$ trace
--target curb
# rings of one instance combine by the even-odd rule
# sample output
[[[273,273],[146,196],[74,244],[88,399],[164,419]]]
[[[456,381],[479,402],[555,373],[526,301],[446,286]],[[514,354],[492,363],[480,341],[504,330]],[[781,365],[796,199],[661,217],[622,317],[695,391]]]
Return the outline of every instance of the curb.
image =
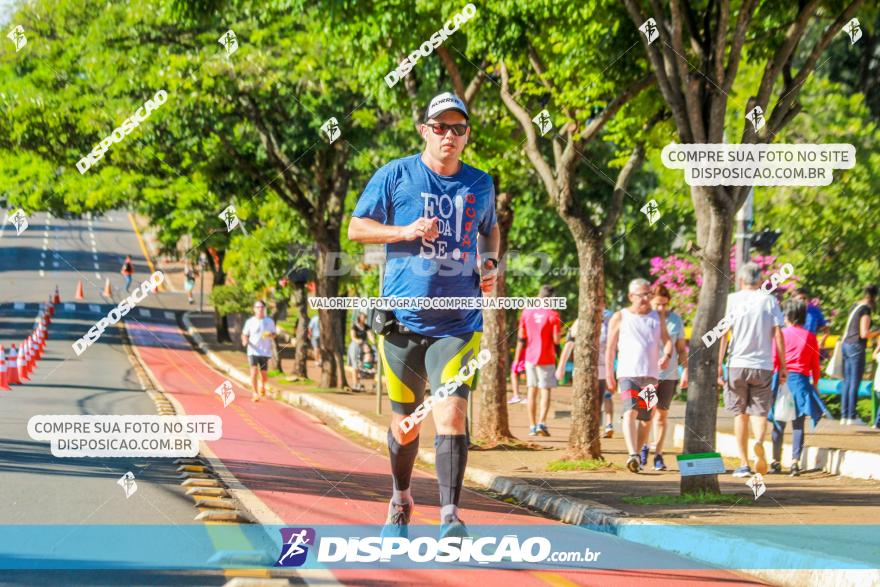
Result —
[[[848,449],[839,449],[805,446],[802,452],[801,462],[803,470],[820,470],[835,475],[861,479],[880,480],[880,453],[873,453]],[[716,432],[716,450],[724,456],[735,457],[739,456],[735,435],[728,433]],[[673,433],[673,442],[675,447],[682,448],[685,429],[684,425],[676,424]],[[783,462],[790,462],[792,453],[792,447],[790,443],[783,444],[782,458]]]
[[[488,490],[516,500],[521,505],[528,506],[562,522],[613,535],[621,539],[668,551],[742,574],[770,584],[791,587],[811,586],[820,587],[860,587],[867,584],[880,584],[880,570],[845,569],[841,568],[813,569],[819,560],[830,566],[845,567],[864,563],[829,556],[816,552],[789,549],[768,541],[738,538],[705,528],[659,522],[643,518],[630,517],[624,512],[590,500],[566,497],[557,492],[540,488],[525,481],[469,466],[464,474],[466,479]],[[354,411],[311,394],[279,390],[267,382],[267,388],[280,400],[297,407],[308,407],[334,420],[344,427],[369,439],[383,444],[386,440],[387,430]],[[218,369],[240,382],[250,384],[249,378],[210,350],[189,319],[189,311],[181,315],[184,326],[198,347]],[[731,564],[737,561],[735,553],[744,550],[765,553],[760,558],[772,565],[767,569],[732,569]],[[676,527],[679,538],[671,542],[669,533],[650,532],[650,528],[662,525]],[[419,451],[418,460],[434,466],[436,453],[429,449]],[[717,544],[727,541],[736,547],[722,549],[707,549],[706,544]],[[779,561],[804,568],[778,569]]]

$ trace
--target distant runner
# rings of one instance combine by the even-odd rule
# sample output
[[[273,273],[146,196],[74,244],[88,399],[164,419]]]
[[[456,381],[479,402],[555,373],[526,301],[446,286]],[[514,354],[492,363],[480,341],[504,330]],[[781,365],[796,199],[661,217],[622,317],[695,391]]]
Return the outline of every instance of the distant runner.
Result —
[[[252,401],[257,402],[262,397],[266,397],[266,385],[268,365],[268,361],[272,354],[272,340],[276,334],[276,327],[274,321],[266,315],[266,308],[264,302],[258,301],[253,305],[254,315],[247,320],[243,328],[241,337],[242,345],[246,347],[250,368],[251,381],[253,390]]]
[[[455,94],[442,93],[431,100],[419,129],[426,146],[422,153],[391,161],[374,174],[357,203],[349,226],[348,239],[364,243],[386,244],[387,261],[382,296],[417,297],[477,297],[492,290],[496,278],[499,231],[496,225],[494,185],[491,176],[459,160],[470,136],[469,118],[465,104]],[[410,481],[419,446],[419,425],[403,433],[400,423],[422,403],[427,385],[435,391],[466,367],[479,352],[483,318],[480,310],[399,310],[372,313],[370,324],[379,337],[379,351],[393,412],[387,438],[393,481],[393,492],[383,536],[406,536],[414,505],[410,490]],[[473,373],[448,398],[435,402],[432,411],[435,426],[436,470],[439,485],[441,536],[468,536],[457,510],[468,456],[466,412],[470,386],[474,380]]]
[[[131,256],[127,255],[122,266],[120,273],[123,275],[125,284],[125,290],[128,292],[130,289],[133,279],[134,269]]]

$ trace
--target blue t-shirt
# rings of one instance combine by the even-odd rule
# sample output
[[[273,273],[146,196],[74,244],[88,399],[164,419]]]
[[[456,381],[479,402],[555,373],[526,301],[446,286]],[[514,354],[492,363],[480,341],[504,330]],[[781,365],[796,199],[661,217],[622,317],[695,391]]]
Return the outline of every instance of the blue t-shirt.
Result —
[[[678,361],[678,356],[676,346],[676,342],[684,337],[684,328],[682,318],[674,312],[668,311],[666,318],[666,325],[668,334],[673,346],[667,369],[660,371],[659,380],[679,380]]]
[[[421,153],[389,162],[374,174],[359,199],[352,216],[372,219],[386,225],[407,226],[421,217],[438,217],[440,237],[431,242],[421,239],[386,244],[386,264],[382,297],[481,297],[479,272],[476,263],[478,233],[487,236],[496,223],[494,187],[491,176],[462,162],[460,170],[454,176],[441,176],[422,163]],[[482,314],[480,310],[427,309],[423,310],[395,309],[394,314],[400,322],[418,334],[439,337],[462,335],[482,330]]]
[[[804,328],[814,334],[816,334],[819,329],[827,325],[827,322],[820,308],[810,303],[807,307],[805,325],[804,323]]]

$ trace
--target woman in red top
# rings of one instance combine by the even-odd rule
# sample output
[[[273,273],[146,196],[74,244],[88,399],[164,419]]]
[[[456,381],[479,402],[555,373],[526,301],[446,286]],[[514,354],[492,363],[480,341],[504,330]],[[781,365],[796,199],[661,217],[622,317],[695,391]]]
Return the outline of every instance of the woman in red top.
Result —
[[[796,417],[792,422],[793,426],[791,476],[797,476],[800,472],[799,462],[804,444],[804,423],[806,416],[810,416],[814,427],[827,410],[816,389],[821,374],[820,365],[819,346],[815,335],[803,327],[806,319],[807,307],[803,301],[793,298],[783,303],[783,310],[787,327],[783,331],[785,354],[785,363],[789,373],[787,384],[793,397],[796,409]],[[785,421],[775,421],[772,408],[768,417],[773,423],[773,461],[770,466],[770,473],[781,473],[781,456]],[[774,345],[773,353],[774,369],[778,369],[779,359]],[[776,398],[776,389],[774,389],[774,403]]]

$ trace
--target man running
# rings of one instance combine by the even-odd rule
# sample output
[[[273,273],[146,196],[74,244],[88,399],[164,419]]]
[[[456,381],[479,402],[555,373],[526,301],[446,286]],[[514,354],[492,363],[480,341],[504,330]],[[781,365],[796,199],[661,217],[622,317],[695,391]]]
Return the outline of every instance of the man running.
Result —
[[[663,317],[651,308],[650,300],[652,295],[649,282],[641,277],[630,282],[628,289],[631,306],[616,312],[610,321],[606,353],[606,374],[608,390],[613,392],[619,387],[623,405],[623,432],[629,455],[626,465],[631,472],[636,473],[641,469],[638,449],[647,439],[648,426],[640,426],[639,421],[647,422],[651,420],[650,389],[658,385],[660,370],[666,368],[672,355],[672,346]],[[614,362],[617,356],[618,362],[615,377]],[[660,350],[662,346],[663,350],[662,358]]]
[[[668,366],[660,372],[657,390],[657,409],[653,415],[654,449],[655,454],[653,466],[654,470],[663,471],[667,469],[663,459],[663,446],[667,431],[668,413],[679,382],[678,365],[682,364],[681,388],[686,389],[688,385],[688,359],[683,322],[680,316],[669,309],[671,294],[664,285],[656,285],[652,291],[651,307],[665,320],[668,334],[672,343],[672,353]],[[646,467],[649,450],[649,444],[643,444],[640,453],[640,465]],[[650,424],[642,421],[642,426],[648,428]],[[646,439],[649,432],[645,432]]]
[[[246,321],[241,334],[242,345],[246,347],[250,368],[250,373],[253,392],[252,401],[257,402],[262,397],[266,397],[266,385],[268,365],[268,361],[272,354],[272,340],[276,334],[276,327],[274,321],[266,315],[266,308],[264,302],[258,300],[253,307],[254,315]]]
[[[127,255],[125,258],[123,265],[120,271],[124,278],[125,288],[126,292],[129,292],[133,279],[134,269],[131,256]]]
[[[459,161],[470,135],[469,118],[465,104],[455,94],[443,93],[432,99],[418,129],[425,143],[424,152],[392,161],[374,174],[361,196],[352,215],[348,238],[359,242],[385,244],[387,257],[382,297],[479,297],[493,288],[496,276],[499,233],[496,223],[494,186],[490,175]],[[393,482],[393,494],[383,535],[406,537],[414,504],[410,491],[410,480],[419,445],[419,424],[402,431],[401,424],[423,401],[426,384],[436,391],[457,374],[479,353],[483,319],[480,310],[457,309],[429,310],[397,309],[382,318],[393,320],[388,332],[379,337],[379,351],[393,413],[387,438]],[[468,454],[468,440],[465,430],[467,401],[473,374],[445,398],[434,403],[432,412],[436,430],[436,468],[440,494],[441,536],[467,536],[466,529],[457,512]]]

